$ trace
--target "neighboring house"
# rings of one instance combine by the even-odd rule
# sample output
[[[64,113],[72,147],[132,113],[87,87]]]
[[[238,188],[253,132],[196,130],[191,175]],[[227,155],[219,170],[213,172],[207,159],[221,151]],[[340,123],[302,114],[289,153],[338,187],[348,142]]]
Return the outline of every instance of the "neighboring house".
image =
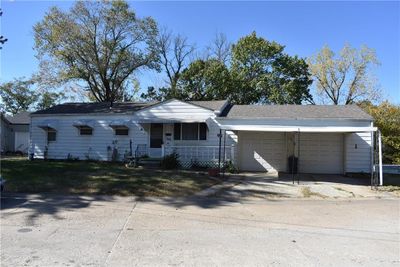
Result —
[[[176,151],[183,165],[188,166],[192,164],[208,165],[220,161],[231,161],[241,171],[288,171],[288,157],[294,155],[299,158],[299,170],[304,173],[332,173],[341,174],[349,172],[370,172],[373,152],[371,144],[374,130],[372,118],[356,106],[274,105],[232,105],[227,101],[182,101],[173,99],[156,103],[115,103],[110,107],[110,103],[66,103],[31,114],[31,151],[35,158],[64,159],[71,157],[82,159],[111,160],[117,156],[121,159],[130,154],[138,154],[158,158]]]
[[[2,152],[18,152],[26,154],[28,152],[29,144],[29,134],[30,116],[29,112],[24,111],[19,113],[12,116],[6,116],[2,115],[1,124],[1,140],[2,144],[1,148]]]
[[[16,114],[12,116],[7,116],[8,121],[10,122],[11,132],[11,136],[10,151],[15,152],[21,152],[25,154],[28,152],[30,136],[29,137],[30,131],[29,133],[30,121],[30,113],[26,111],[21,112]]]
[[[0,129],[0,149],[1,153],[5,153],[5,152],[10,150],[10,146],[11,140],[10,142],[11,136],[11,130],[10,123],[7,119],[3,113],[0,113],[0,124],[1,122]]]

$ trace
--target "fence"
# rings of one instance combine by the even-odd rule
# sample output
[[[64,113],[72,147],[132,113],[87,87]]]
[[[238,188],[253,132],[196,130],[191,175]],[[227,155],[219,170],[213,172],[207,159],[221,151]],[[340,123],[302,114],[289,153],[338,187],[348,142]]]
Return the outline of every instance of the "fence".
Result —
[[[217,167],[219,162],[219,155],[220,157],[221,163],[230,161],[234,162],[235,147],[232,145],[230,146],[220,146],[222,147],[216,146],[172,146],[168,148],[167,154],[174,152],[179,155],[179,160],[183,168],[198,167]]]

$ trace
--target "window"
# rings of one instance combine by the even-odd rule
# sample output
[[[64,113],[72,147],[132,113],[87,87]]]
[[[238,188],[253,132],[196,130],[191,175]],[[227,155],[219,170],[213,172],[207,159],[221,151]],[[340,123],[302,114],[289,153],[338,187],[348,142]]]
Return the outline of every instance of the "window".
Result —
[[[207,140],[207,125],[204,123],[175,123],[174,126],[174,140]]]
[[[150,148],[161,148],[163,143],[163,124],[159,123],[153,123],[151,124],[150,133]]]
[[[175,123],[174,126],[174,140],[180,140],[181,138],[181,124],[179,123]]]
[[[121,135],[125,136],[129,135],[129,128],[123,127],[119,127],[121,128],[115,128],[115,135]]]
[[[80,134],[81,135],[92,135],[93,129],[91,127],[87,126],[82,126],[79,128]]]
[[[56,130],[52,129],[49,128],[47,131],[47,140],[48,142],[55,141],[56,141]]]
[[[198,124],[196,123],[183,123],[181,127],[182,127],[182,140],[198,140]]]
[[[199,126],[199,140],[206,140],[207,138],[207,127],[206,123],[200,123]]]

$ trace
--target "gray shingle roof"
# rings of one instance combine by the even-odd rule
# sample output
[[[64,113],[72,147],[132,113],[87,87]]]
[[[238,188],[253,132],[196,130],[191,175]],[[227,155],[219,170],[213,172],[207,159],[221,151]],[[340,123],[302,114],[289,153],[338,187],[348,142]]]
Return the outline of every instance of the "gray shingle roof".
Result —
[[[227,100],[215,100],[211,101],[189,101],[187,102],[201,107],[203,107],[214,111],[215,110],[221,110],[221,109],[227,102]]]
[[[265,118],[288,119],[311,119],[315,118],[338,119],[360,119],[371,120],[373,118],[356,105],[284,105],[234,105],[226,116],[229,118]]]
[[[155,104],[155,102],[149,102],[145,103],[141,102],[133,102],[113,103],[112,108],[109,102],[104,102],[100,103],[66,103],[60,104],[44,110],[40,110],[31,114],[117,114],[132,113],[145,107]]]
[[[12,124],[30,124],[30,113],[26,111],[22,111],[24,112],[21,112],[12,116],[6,116],[7,120]]]
[[[109,102],[97,103],[66,103],[60,104],[44,110],[40,110],[31,114],[130,114],[134,112],[161,102],[152,101],[154,102],[129,102],[113,103],[112,109]],[[201,107],[213,110],[220,110],[224,106],[227,101],[225,100],[217,101],[191,101],[187,102]]]

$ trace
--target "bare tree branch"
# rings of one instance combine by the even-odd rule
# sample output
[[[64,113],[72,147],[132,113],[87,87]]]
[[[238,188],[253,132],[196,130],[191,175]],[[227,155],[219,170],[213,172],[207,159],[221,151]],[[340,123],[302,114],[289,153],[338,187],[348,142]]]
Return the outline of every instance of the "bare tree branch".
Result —
[[[335,57],[334,52],[327,46],[323,47],[317,54],[308,59],[308,64],[312,75],[316,82],[316,90],[322,101],[328,98],[334,105],[343,104],[350,104],[354,103],[356,99],[361,100],[365,99],[373,101],[378,99],[380,92],[374,80],[370,79],[373,75],[371,67],[378,65],[379,63],[373,50],[364,46],[357,50],[346,44],[341,50],[339,55]]]

